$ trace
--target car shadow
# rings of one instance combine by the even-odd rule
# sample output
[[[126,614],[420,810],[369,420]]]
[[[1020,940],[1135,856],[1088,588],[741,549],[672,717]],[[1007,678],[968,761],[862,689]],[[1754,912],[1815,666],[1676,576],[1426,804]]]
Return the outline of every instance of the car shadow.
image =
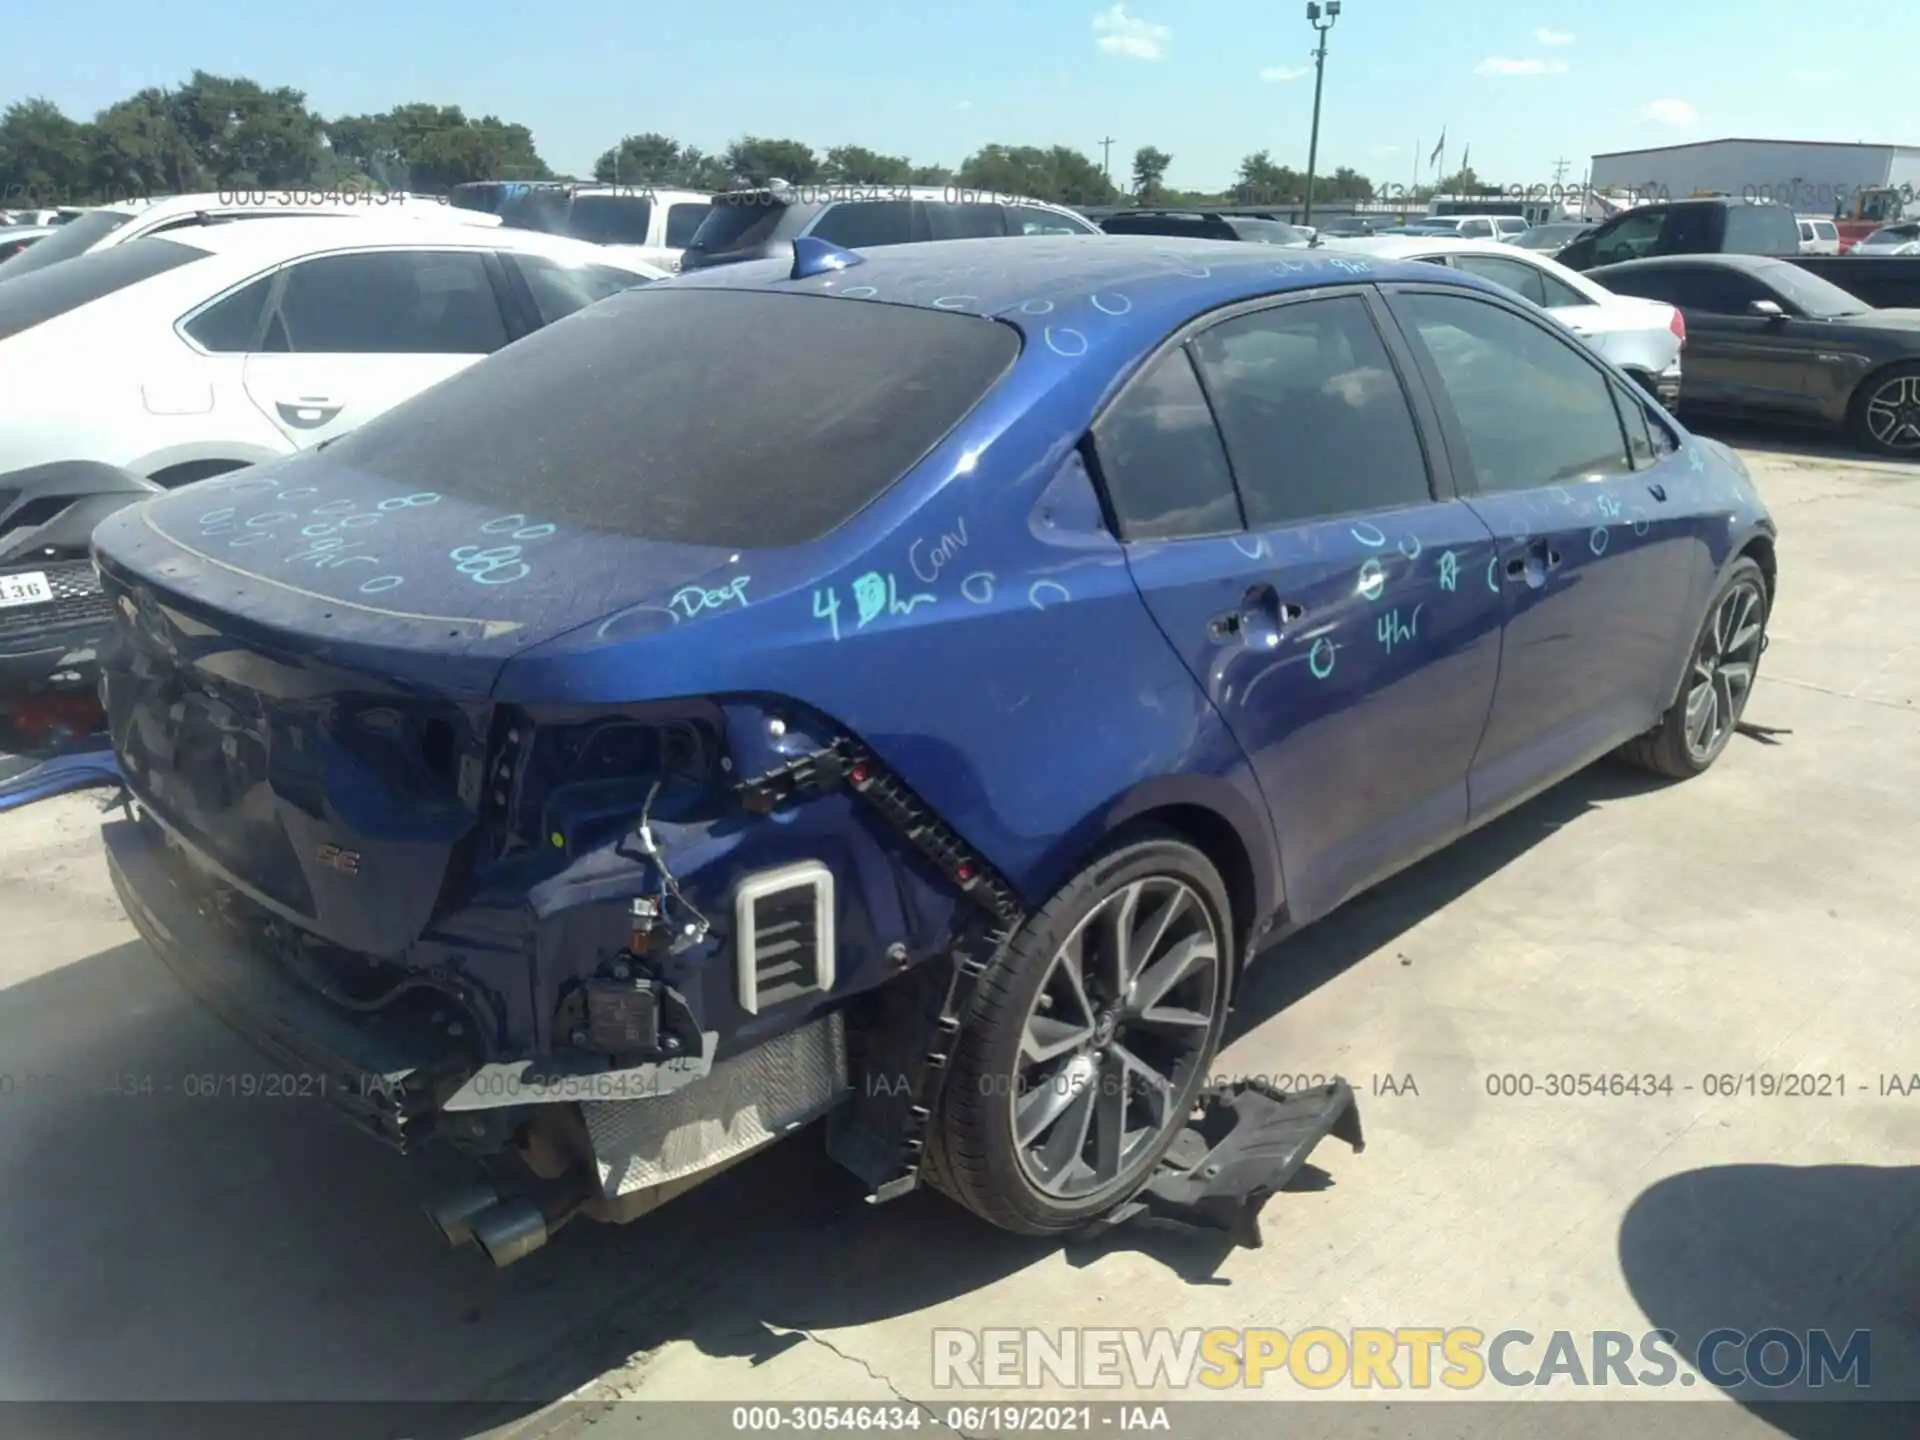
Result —
[[[1733,448],[1789,458],[1815,459],[1874,466],[1898,465],[1902,463],[1858,448],[1833,431],[1741,418],[1689,415],[1682,420],[1693,433],[1722,441]]]
[[[671,1341],[756,1365],[823,1332],[924,1312],[1062,1253],[1058,1242],[1002,1234],[928,1192],[874,1208],[810,1135],[753,1158],[631,1228],[576,1223],[539,1254],[497,1273],[471,1247],[451,1254],[416,1209],[468,1176],[457,1163],[399,1156],[339,1124],[316,1099],[264,1094],[263,1065],[245,1044],[206,1017],[137,940],[0,990],[0,1151],[8,1203],[0,1209],[0,1399],[377,1402],[272,1412],[276,1434],[307,1425],[334,1440],[471,1435],[526,1414]],[[1585,772],[1292,938],[1249,983],[1235,1024],[1242,1034],[1360,960],[1587,810],[1657,783],[1611,764]],[[1082,1266],[1115,1249],[1139,1250],[1194,1284],[1217,1284],[1225,1238],[1142,1221],[1065,1249],[1067,1263]],[[1310,1168],[1295,1187],[1326,1183]],[[926,1377],[897,1377],[910,1394]]]
[[[1705,1339],[1717,1331],[1740,1332],[1741,1340],[1716,1346],[1710,1361],[1726,1379],[1752,1370],[1746,1338],[1774,1328],[1793,1333],[1806,1356],[1813,1354],[1810,1332],[1824,1332],[1839,1363],[1829,1362],[1821,1385],[1808,1373],[1773,1390],[1752,1381],[1725,1391],[1745,1408],[1794,1440],[1836,1440],[1875,1435],[1912,1435],[1920,1396],[1920,1332],[1911,1298],[1920,1286],[1920,1167],[1768,1164],[1723,1165],[1666,1177],[1638,1195],[1619,1226],[1619,1262],[1630,1291],[1652,1326],[1675,1333],[1674,1351],[1692,1363]],[[1789,1370],[1788,1350],[1776,1346],[1760,1362],[1778,1376]],[[1814,1106],[1875,1104],[1865,1097],[1791,1102]],[[1860,1369],[1850,1369],[1849,1343],[1864,1330]]]

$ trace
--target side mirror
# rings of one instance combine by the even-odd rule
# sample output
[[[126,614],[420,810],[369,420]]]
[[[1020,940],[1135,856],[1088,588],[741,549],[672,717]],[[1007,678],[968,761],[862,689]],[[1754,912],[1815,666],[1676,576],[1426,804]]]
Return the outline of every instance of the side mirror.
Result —
[[[1787,314],[1780,305],[1773,300],[1761,299],[1751,302],[1749,307],[1750,313],[1757,317],[1772,321],[1785,320]]]

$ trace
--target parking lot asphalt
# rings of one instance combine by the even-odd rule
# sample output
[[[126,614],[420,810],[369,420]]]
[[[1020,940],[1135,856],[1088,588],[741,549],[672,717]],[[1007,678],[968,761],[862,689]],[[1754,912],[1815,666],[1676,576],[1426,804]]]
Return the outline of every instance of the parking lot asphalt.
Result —
[[[775,1149],[631,1229],[577,1224],[531,1260],[497,1274],[472,1250],[448,1253],[415,1208],[454,1175],[382,1151],[298,1099],[206,1096],[197,1078],[258,1071],[252,1053],[195,1010],[134,935],[110,892],[97,837],[99,800],[70,795],[0,821],[0,1399],[424,1400],[409,1433],[554,1432],[574,1416],[537,1408],[557,1398],[978,1401],[933,1389],[931,1330],[993,1326],[1451,1327],[1573,1332],[1790,1328],[1872,1332],[1874,1393],[1920,1398],[1920,1095],[1883,1093],[1914,1075],[1920,811],[1920,470],[1745,431],[1725,435],[1743,450],[1780,524],[1781,597],[1745,732],[1705,778],[1671,787],[1603,763],[1398,878],[1260,960],[1217,1068],[1222,1075],[1344,1073],[1360,1094],[1369,1145],[1359,1156],[1329,1140],[1301,1184],[1267,1205],[1263,1250],[1141,1224],[1085,1248],[1004,1237],[929,1195],[874,1209],[807,1137]],[[1542,1076],[1613,1074],[1671,1076],[1671,1094],[1546,1096]],[[1572,1433],[1584,1406],[1508,1406],[1473,1433]],[[1770,1096],[1706,1077],[1844,1076],[1845,1095]],[[1652,1393],[1712,1404],[1717,1433],[1778,1433],[1701,1385]],[[1501,1076],[1535,1077],[1531,1098],[1491,1095]],[[1234,1399],[1303,1395],[1282,1377]],[[347,1413],[326,1427],[349,1440],[375,1431]],[[1312,1433],[1349,1433],[1321,1406]],[[1350,1433],[1392,1434],[1370,1410]],[[1491,1382],[1467,1398],[1515,1400]]]

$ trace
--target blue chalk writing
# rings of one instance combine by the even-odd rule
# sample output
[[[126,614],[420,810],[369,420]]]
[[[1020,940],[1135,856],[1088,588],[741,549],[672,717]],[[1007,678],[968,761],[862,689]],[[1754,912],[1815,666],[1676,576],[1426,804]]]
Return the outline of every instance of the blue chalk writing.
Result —
[[[1323,637],[1316,640],[1310,649],[1308,659],[1310,671],[1316,679],[1325,679],[1331,674],[1335,666],[1337,655],[1337,648],[1333,642]]]
[[[1373,525],[1363,522],[1352,527],[1350,533],[1360,543],[1370,548],[1380,548],[1386,544],[1386,536],[1382,531]]]
[[[1590,535],[1589,546],[1592,554],[1596,556],[1602,555],[1608,547],[1610,539],[1610,533],[1606,527],[1594,527]]]
[[[380,511],[385,512],[429,506],[438,503],[442,497],[436,492],[419,492],[402,496],[392,497],[380,501],[376,508]]]
[[[812,611],[814,618],[828,620],[834,641],[838,641],[841,637],[838,617],[839,613],[839,599],[835,590],[830,587],[824,590],[814,590],[812,600]]]
[[[743,606],[747,604],[745,589],[750,580],[750,576],[737,576],[725,588],[711,589],[700,586],[687,586],[676,592],[669,601],[669,607],[690,618],[707,610],[720,608],[735,601]]]
[[[1650,531],[1650,519],[1640,507],[1636,507],[1631,515],[1633,530],[1636,537],[1643,537]]]
[[[1088,342],[1083,332],[1070,327],[1047,327],[1043,337],[1050,350],[1065,358],[1077,358],[1087,353]]]
[[[981,571],[970,574],[963,579],[961,586],[962,595],[969,601],[978,604],[986,604],[991,602],[993,598],[996,578],[992,572]]]
[[[1439,565],[1439,583],[1441,588],[1450,592],[1457,590],[1458,576],[1458,560],[1453,551],[1449,550],[1441,555]]]
[[[1089,297],[1092,305],[1098,310],[1111,316],[1119,316],[1128,313],[1132,307],[1131,300],[1124,295],[1116,294],[1109,296],[1094,294]]]
[[[314,487],[295,487],[280,492],[275,498],[282,502],[289,502],[297,500],[310,498],[319,492]]]
[[[1499,560],[1497,553],[1489,558],[1485,573],[1486,584],[1489,590],[1497,594],[1500,590],[1500,585],[1496,573]]]
[[[1697,447],[1689,450],[1689,466],[1696,473],[1702,473],[1705,468],[1705,459],[1703,454]]]
[[[271,533],[245,533],[227,542],[228,548],[246,548],[259,544],[272,542],[275,538]]]
[[[1029,602],[1037,609],[1045,610],[1049,602],[1049,597],[1054,597],[1058,602],[1072,599],[1070,593],[1064,585],[1051,580],[1041,580],[1033,583],[1029,591]]]
[[[1238,552],[1252,560],[1260,560],[1268,557],[1270,553],[1269,543],[1265,536],[1255,537],[1250,540],[1240,535],[1231,538],[1231,543]]]
[[[899,594],[896,577],[875,572],[869,572],[856,578],[852,585],[859,616],[856,628],[862,628],[883,614],[908,615],[919,605],[934,602],[937,598],[930,594],[910,595],[903,600]]]
[[[1396,609],[1388,612],[1380,617],[1377,627],[1377,636],[1384,647],[1390,654],[1395,644],[1416,638],[1418,620],[1422,605],[1416,605],[1406,620],[1402,622],[1400,610]]]
[[[1378,600],[1384,592],[1385,578],[1383,568],[1377,559],[1368,559],[1360,568],[1357,587],[1357,592],[1371,601]]]
[[[943,534],[922,554],[922,547],[928,545],[924,538],[917,538],[910,547],[908,554],[909,564],[916,577],[924,583],[935,583],[942,571],[968,543],[965,520],[958,521],[954,530]]]
[[[1370,263],[1366,262],[1337,259],[1329,262],[1333,268],[1339,269],[1349,274],[1367,274],[1372,272],[1372,267]]]
[[[359,502],[351,499],[338,499],[313,508],[309,513],[314,516],[327,517],[351,513],[356,510]]]
[[[1022,314],[1033,316],[1039,316],[1051,313],[1056,308],[1053,301],[1042,299],[1029,299],[1021,303],[1019,309]]]
[[[1417,536],[1406,536],[1399,541],[1397,547],[1400,554],[1410,562],[1418,559],[1423,551],[1423,544]]]
[[[1622,508],[1618,500],[1608,495],[1599,495],[1596,501],[1599,511],[1610,519],[1616,518],[1620,515]]]
[[[224,523],[233,520],[237,512],[232,506],[203,513],[198,522],[203,525]]]
[[[404,577],[396,575],[386,575],[364,582],[359,588],[360,593],[369,595],[383,593],[404,583]]]
[[[499,585],[515,583],[531,573],[529,565],[519,559],[521,546],[513,545],[482,550],[474,545],[464,545],[447,552],[450,558],[456,562],[456,571],[478,584]]]

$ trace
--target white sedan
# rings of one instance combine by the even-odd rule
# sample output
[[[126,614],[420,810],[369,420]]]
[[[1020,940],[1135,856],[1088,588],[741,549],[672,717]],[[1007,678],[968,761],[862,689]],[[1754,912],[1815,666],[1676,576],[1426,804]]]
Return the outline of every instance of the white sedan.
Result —
[[[666,271],[636,262],[610,263],[601,246],[510,228],[379,220],[281,219],[198,227],[117,245],[0,284],[0,473],[54,461],[98,460],[171,487],[308,448],[344,433],[521,337],[615,292],[665,277]]]
[[[150,199],[138,198],[86,209],[58,225],[58,231],[26,252],[0,262],[0,282],[87,253],[149,236],[217,224],[298,217],[404,219],[493,227],[501,224],[499,217],[456,208],[442,200],[394,194],[336,194],[303,191],[235,190]]]
[[[1677,308],[1659,302],[1614,294],[1585,276],[1545,256],[1511,244],[1430,236],[1408,235],[1337,240],[1338,248],[1394,260],[1415,260],[1448,265],[1495,282],[1540,306],[1671,409],[1678,402],[1686,324]]]

